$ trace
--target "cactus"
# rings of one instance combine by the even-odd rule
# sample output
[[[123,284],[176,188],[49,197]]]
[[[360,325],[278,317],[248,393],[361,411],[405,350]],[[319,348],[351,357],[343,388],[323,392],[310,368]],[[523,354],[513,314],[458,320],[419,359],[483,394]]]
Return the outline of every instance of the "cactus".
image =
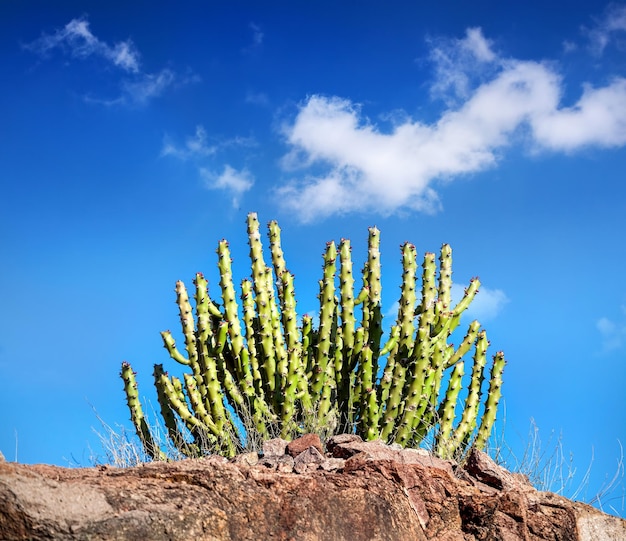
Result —
[[[159,449],[157,444],[151,433],[147,422],[146,422],[142,407],[139,398],[135,376],[136,375],[129,363],[123,361],[120,375],[124,382],[124,390],[126,395],[128,408],[131,414],[131,420],[136,428],[137,434],[147,454],[153,459],[160,459],[164,458],[163,452]]]
[[[368,255],[363,268],[361,288],[355,289],[350,241],[329,242],[323,254],[322,277],[319,283],[319,324],[315,328],[311,315],[298,316],[293,273],[289,272],[281,246],[281,231],[276,221],[268,224],[271,265],[265,263],[259,223],[255,213],[246,218],[252,277],[242,280],[239,298],[233,282],[229,244],[224,239],[217,244],[220,301],[210,298],[207,279],[199,272],[195,278],[195,320],[187,290],[181,281],[176,282],[176,296],[185,347],[181,352],[169,330],[161,333],[163,344],[171,358],[187,370],[182,379],[167,374],[160,364],[155,365],[154,380],[163,419],[170,441],[187,457],[216,452],[231,457],[250,442],[280,434],[288,440],[310,429],[324,435],[353,431],[368,440],[379,438],[406,446],[418,446],[432,433],[435,453],[443,457],[458,457],[471,445],[484,448],[493,425],[500,396],[505,357],[501,351],[493,357],[488,390],[482,404],[488,341],[477,320],[470,323],[463,339],[456,348],[449,340],[481,284],[473,278],[457,306],[451,306],[452,250],[443,244],[438,260],[433,252],[424,254],[421,270],[421,294],[418,299],[419,264],[415,246],[406,242],[402,247],[402,282],[396,320],[384,334],[379,229],[369,228]],[[121,374],[132,421],[148,455],[154,459],[165,458],[143,416],[133,369],[124,361]],[[462,394],[464,369],[471,361],[472,369],[466,391]],[[461,401],[464,407],[458,421],[456,414]]]

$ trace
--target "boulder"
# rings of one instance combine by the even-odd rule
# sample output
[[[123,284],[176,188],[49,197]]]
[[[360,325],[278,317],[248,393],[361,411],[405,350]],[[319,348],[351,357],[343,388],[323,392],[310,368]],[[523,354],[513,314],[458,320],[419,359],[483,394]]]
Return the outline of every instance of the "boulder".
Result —
[[[217,457],[167,462],[154,462],[131,468],[100,467],[79,469],[0,462],[0,537],[4,540],[180,540],[242,541],[271,539],[302,541],[324,540],[455,541],[501,540],[618,541],[626,541],[626,521],[600,512],[593,507],[534,489],[524,476],[509,473],[484,454],[473,450],[464,466],[419,452],[403,450],[377,442],[360,442],[355,439],[341,438],[328,446],[333,452],[323,455],[316,445],[309,445],[293,458],[284,446],[284,455],[262,457],[256,463],[252,456],[230,461]]]

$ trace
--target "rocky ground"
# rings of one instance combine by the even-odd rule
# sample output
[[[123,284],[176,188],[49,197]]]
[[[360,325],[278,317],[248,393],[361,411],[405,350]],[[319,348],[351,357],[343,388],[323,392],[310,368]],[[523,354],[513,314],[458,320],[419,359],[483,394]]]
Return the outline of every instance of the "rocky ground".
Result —
[[[55,540],[265,540],[411,540],[466,541],[483,540],[626,541],[626,521],[604,514],[587,505],[534,489],[524,476],[511,473],[494,463],[486,454],[474,450],[463,465],[430,456],[426,451],[395,448],[379,442],[364,442],[356,435],[333,436],[324,447],[317,436],[307,435],[288,443],[278,438],[264,443],[262,453],[243,454],[230,461],[218,456],[175,462],[158,462],[125,469],[104,466],[80,469],[0,462],[0,540]]]

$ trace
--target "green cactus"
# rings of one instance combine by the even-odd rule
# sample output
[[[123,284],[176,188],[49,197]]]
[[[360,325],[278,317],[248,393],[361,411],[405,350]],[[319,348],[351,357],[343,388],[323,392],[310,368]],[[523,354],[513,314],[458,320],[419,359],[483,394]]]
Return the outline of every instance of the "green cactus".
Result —
[[[293,274],[288,271],[281,245],[281,231],[276,221],[268,224],[271,267],[265,263],[257,215],[251,214],[246,218],[252,278],[242,280],[239,298],[233,280],[228,241],[217,243],[220,301],[211,300],[207,281],[201,273],[195,276],[195,320],[185,285],[177,281],[175,292],[186,350],[180,351],[170,330],[161,332],[163,343],[171,358],[188,370],[181,379],[167,374],[159,364],[155,365],[154,380],[162,416],[170,440],[185,456],[197,456],[212,452],[231,456],[243,449],[246,443],[279,434],[288,440],[310,429],[324,435],[352,431],[369,440],[377,438],[407,446],[419,446],[429,433],[434,434],[434,451],[442,457],[458,457],[471,445],[484,447],[492,429],[501,392],[504,355],[500,351],[493,357],[489,386],[481,405],[488,340],[478,321],[472,322],[457,348],[449,340],[479,288],[481,282],[473,278],[457,306],[451,306],[452,252],[448,244],[441,247],[438,270],[434,253],[425,253],[421,267],[421,295],[417,297],[419,270],[416,247],[408,242],[402,246],[402,283],[396,318],[384,339],[379,229],[369,228],[368,255],[363,268],[361,288],[355,291],[350,241],[329,242],[324,253],[319,298],[319,324],[315,328],[311,315],[298,316]],[[121,373],[132,422],[148,455],[157,460],[166,456],[152,435],[143,414],[132,367],[124,362]],[[456,420],[466,363],[471,363],[472,368],[460,419]],[[476,427],[482,405],[481,425]],[[473,357],[465,359],[473,347]]]
[[[131,415],[131,419],[136,429],[137,434],[147,454],[153,459],[161,459],[165,457],[164,453],[160,450],[150,431],[148,424],[145,419],[138,393],[137,385],[134,373],[130,364],[123,361],[120,375],[124,382],[124,390],[126,395],[128,407]]]

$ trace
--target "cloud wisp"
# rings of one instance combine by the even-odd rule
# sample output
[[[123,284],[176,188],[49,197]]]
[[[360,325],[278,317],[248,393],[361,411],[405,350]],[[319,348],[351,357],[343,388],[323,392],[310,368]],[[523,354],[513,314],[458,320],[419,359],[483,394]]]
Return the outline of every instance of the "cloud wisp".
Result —
[[[248,25],[252,32],[253,42],[253,47],[257,47],[261,46],[264,40],[264,33],[261,29],[260,26],[252,22]]]
[[[601,317],[596,323],[596,327],[601,336],[601,345],[602,343],[601,353],[609,353],[623,348],[626,344],[626,320],[622,318],[622,321],[615,321],[606,317]],[[626,317],[626,306],[621,306],[622,312]]]
[[[592,53],[597,56],[601,56],[609,44],[616,36],[623,35],[626,31],[626,5],[610,4],[605,10],[601,18],[597,19],[594,26],[588,29],[583,29],[589,39],[589,47]]]
[[[480,289],[472,302],[467,309],[464,315],[472,320],[477,319],[479,322],[484,323],[497,317],[509,300],[505,292],[500,289],[492,289],[481,285]],[[465,286],[453,282],[451,289],[451,299],[453,307],[463,298]]]
[[[244,193],[251,189],[254,184],[254,177],[246,167],[238,171],[226,163],[222,172],[218,174],[206,168],[200,168],[200,173],[206,184],[209,189],[218,189],[227,191],[231,194],[233,207],[237,209],[241,197]]]
[[[463,39],[426,39],[430,47],[430,60],[433,66],[435,75],[430,87],[430,91],[432,99],[441,99],[450,107],[458,104],[459,100],[466,100],[470,97],[472,89],[480,82],[480,78],[486,76],[489,71],[494,71],[497,58],[496,54],[493,50],[493,43],[484,37],[480,28],[468,28]],[[471,70],[461,68],[468,65],[473,66]]]
[[[140,63],[140,54],[131,40],[123,41],[110,45],[100,40],[91,32],[88,21],[84,18],[72,20],[61,29],[52,34],[44,34],[38,39],[24,46],[26,48],[42,55],[46,55],[55,49],[60,49],[73,57],[82,59],[92,56],[100,56],[122,70],[138,74]]]
[[[196,164],[199,175],[207,189],[222,190],[230,194],[233,207],[238,208],[242,195],[253,187],[255,180],[253,175],[247,168],[237,169],[226,163],[221,172],[217,172],[212,168],[206,165],[207,161],[223,150],[230,147],[248,147],[255,146],[256,142],[253,138],[245,137],[239,137],[211,142],[203,125],[197,125],[194,135],[187,137],[183,145],[177,145],[169,137],[165,137],[161,153],[162,157],[168,156],[176,158],[182,161],[191,161]]]
[[[313,95],[302,104],[294,120],[284,127],[284,135],[291,150],[283,157],[282,166],[286,171],[308,171],[277,190],[283,205],[307,222],[337,214],[366,211],[387,215],[402,209],[434,213],[442,208],[434,187],[437,182],[448,182],[463,175],[473,174],[496,166],[505,148],[521,140],[533,151],[573,152],[586,147],[616,147],[626,145],[626,78],[617,77],[603,87],[585,86],[579,100],[570,107],[561,106],[563,79],[551,63],[505,58],[495,52],[479,28],[468,29],[464,40],[438,41],[432,57],[435,62],[435,78],[432,88],[433,96],[443,99],[446,106],[438,121],[428,124],[407,117],[385,131],[367,118],[358,105],[347,99]]]
[[[72,20],[63,27],[52,34],[44,34],[36,40],[25,45],[24,48],[47,58],[54,50],[58,50],[72,58],[81,59],[96,57],[120,70],[123,75],[120,83],[121,95],[111,99],[95,98],[90,96],[86,97],[86,101],[108,105],[124,105],[128,104],[145,105],[148,101],[161,95],[169,88],[176,84],[183,84],[195,80],[195,76],[180,78],[170,69],[164,68],[154,74],[141,70],[141,55],[131,39],[110,44],[94,35],[90,28],[89,22],[85,17]]]
[[[251,43],[241,49],[242,54],[248,55],[258,53],[261,49],[264,43],[265,35],[260,25],[253,22],[248,23],[248,28],[251,33]]]
[[[193,136],[187,138],[183,147],[178,146],[166,137],[161,152],[161,156],[172,156],[184,160],[193,158],[210,156],[216,153],[218,148],[216,144],[209,144],[206,131],[202,125],[198,125]]]

